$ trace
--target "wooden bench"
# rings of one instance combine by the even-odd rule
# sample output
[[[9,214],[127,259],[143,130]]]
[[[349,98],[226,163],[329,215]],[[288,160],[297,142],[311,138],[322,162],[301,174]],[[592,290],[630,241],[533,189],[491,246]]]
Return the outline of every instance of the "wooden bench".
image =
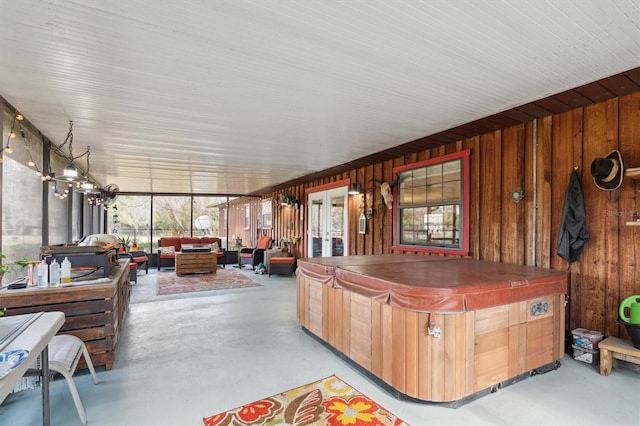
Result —
[[[636,364],[640,364],[640,350],[633,347],[630,341],[623,340],[612,336],[605,339],[599,343],[600,355],[600,374],[604,376],[608,376],[613,368],[617,368],[617,360],[622,360]]]

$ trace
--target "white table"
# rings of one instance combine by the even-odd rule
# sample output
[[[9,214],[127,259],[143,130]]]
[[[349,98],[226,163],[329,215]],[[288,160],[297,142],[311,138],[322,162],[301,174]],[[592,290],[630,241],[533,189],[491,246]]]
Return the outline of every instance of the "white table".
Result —
[[[2,351],[15,350],[29,350],[29,354],[26,360],[0,380],[0,403],[5,399],[29,368],[36,360],[39,354],[42,354],[42,401],[43,425],[47,426],[50,424],[49,397],[49,387],[48,354],[47,345],[64,323],[65,319],[64,313],[60,312],[44,312],[17,335]]]

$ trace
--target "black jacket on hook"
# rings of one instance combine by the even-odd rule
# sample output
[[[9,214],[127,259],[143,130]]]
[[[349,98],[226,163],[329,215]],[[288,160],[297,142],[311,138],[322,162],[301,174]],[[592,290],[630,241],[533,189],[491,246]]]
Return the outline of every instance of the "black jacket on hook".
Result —
[[[585,215],[584,199],[581,187],[580,178],[575,170],[571,176],[569,185],[566,192],[561,224],[557,242],[557,254],[570,263],[577,261],[582,253],[584,245],[590,238],[585,226]]]

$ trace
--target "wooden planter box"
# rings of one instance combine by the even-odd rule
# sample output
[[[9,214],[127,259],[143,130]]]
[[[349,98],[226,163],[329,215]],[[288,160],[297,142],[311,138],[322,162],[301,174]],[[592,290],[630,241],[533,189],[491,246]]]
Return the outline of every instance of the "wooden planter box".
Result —
[[[94,366],[105,366],[109,371],[114,363],[119,336],[124,326],[130,299],[129,260],[121,260],[110,276],[111,281],[106,283],[77,286],[39,289],[34,287],[16,290],[3,289],[0,293],[0,307],[4,309],[6,315],[16,315],[44,311],[60,311],[65,313],[65,322],[58,334],[72,334],[82,339],[86,345]],[[82,358],[77,368],[86,368],[86,364]]]
[[[450,403],[467,399],[562,358],[564,345],[564,297],[566,290],[566,273],[525,267],[509,266],[513,278],[492,279],[483,283],[453,283],[454,277],[465,276],[464,270],[470,266],[484,269],[484,278],[503,272],[495,264],[467,259],[429,259],[421,264],[406,261],[384,264],[385,258],[379,258],[376,262],[357,265],[358,259],[352,259],[352,266],[311,263],[301,260],[298,266],[297,291],[298,321],[303,327],[328,345],[403,396],[422,401]],[[392,276],[396,282],[389,286],[386,280]],[[436,284],[428,284],[430,275],[436,279]],[[441,281],[442,273],[449,275],[449,280]],[[412,288],[410,276],[418,279]],[[523,282],[523,273],[530,278]],[[472,275],[481,276],[475,269]],[[426,309],[431,304],[436,309]]]
[[[188,253],[176,253],[176,275],[181,276],[185,274],[196,273],[216,273],[217,267],[217,257],[216,253],[210,252],[190,252]]]

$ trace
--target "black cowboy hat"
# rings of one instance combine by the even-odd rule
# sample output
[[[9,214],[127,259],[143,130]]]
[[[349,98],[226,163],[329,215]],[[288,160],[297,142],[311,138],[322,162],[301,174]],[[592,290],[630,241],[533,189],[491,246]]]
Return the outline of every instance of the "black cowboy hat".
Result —
[[[591,174],[597,187],[603,190],[608,191],[615,190],[621,185],[624,172],[624,168],[621,156],[618,150],[613,150],[604,158],[598,158],[594,159],[591,165]]]

